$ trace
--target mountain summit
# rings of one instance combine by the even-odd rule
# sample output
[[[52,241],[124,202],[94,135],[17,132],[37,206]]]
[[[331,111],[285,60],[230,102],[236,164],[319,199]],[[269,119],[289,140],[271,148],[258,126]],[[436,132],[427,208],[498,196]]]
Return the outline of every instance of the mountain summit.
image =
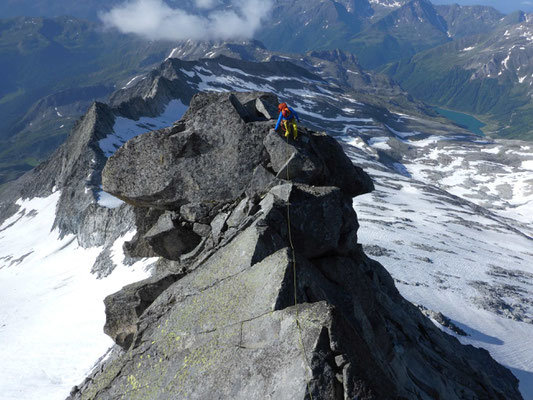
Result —
[[[71,393],[70,399],[113,399],[124,395],[131,399],[227,398],[238,399],[263,398],[290,399],[311,397],[318,399],[356,398],[367,399],[402,398],[482,398],[521,399],[516,378],[485,351],[461,344],[454,338],[442,332],[416,308],[401,297],[383,266],[367,257],[357,242],[358,221],[351,204],[352,197],[373,190],[371,179],[345,156],[340,145],[331,137],[302,128],[299,141],[286,140],[273,130],[277,98],[268,93],[201,93],[195,96],[183,118],[169,127],[131,139],[109,158],[103,173],[104,189],[130,203],[136,211],[137,242],[130,245],[147,251],[139,256],[160,255],[158,274],[145,281],[131,285],[106,299],[106,331],[118,344],[109,358],[97,367],[88,379]]]

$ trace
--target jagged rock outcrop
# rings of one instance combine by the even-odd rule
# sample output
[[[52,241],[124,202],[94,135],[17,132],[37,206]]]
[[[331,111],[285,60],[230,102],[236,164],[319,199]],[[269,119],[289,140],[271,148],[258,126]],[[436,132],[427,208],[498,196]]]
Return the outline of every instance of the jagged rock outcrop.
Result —
[[[131,345],[134,335],[137,330],[136,324],[138,319],[149,305],[153,303],[155,299],[171,285],[178,280],[182,275],[170,273],[163,276],[153,277],[141,282],[129,285],[125,287],[119,292],[113,295],[108,296],[105,300],[106,312],[106,323],[104,327],[104,332],[111,337],[120,346],[127,348]]]
[[[148,78],[129,90],[118,91],[112,97],[110,105],[94,102],[80,120],[76,122],[66,141],[44,162],[15,181],[10,183],[0,194],[0,224],[19,210],[16,200],[38,197],[46,197],[57,191],[61,193],[57,206],[53,229],[57,229],[61,236],[75,235],[81,247],[103,247],[102,251],[91,270],[100,278],[110,275],[115,267],[110,256],[111,248],[115,241],[140,225],[137,211],[127,204],[114,208],[110,208],[100,203],[102,170],[108,159],[99,142],[113,134],[117,117],[130,117],[136,119],[142,116],[160,114],[166,107],[170,99],[178,99],[187,104],[195,91],[180,80],[172,80],[177,72],[167,63],[150,73]],[[127,262],[134,261],[139,258],[139,254],[155,256],[139,231],[136,236],[126,247]]]
[[[58,230],[61,236],[72,234],[76,235],[79,244],[83,247],[103,246],[105,248],[92,269],[100,278],[111,273],[114,267],[108,262],[110,258],[106,256],[115,240],[135,228],[133,210],[128,204],[112,209],[101,206],[97,201],[101,187],[101,171],[107,160],[98,142],[114,131],[113,127],[116,116],[114,110],[102,103],[93,103],[84,116],[77,122],[66,141],[54,153],[50,158],[9,185],[0,195],[0,224],[19,210],[15,200],[48,196],[57,191],[61,193],[57,206],[56,215],[53,228]]]
[[[352,196],[363,193],[373,186],[369,177],[356,167],[345,157],[339,144],[329,136],[322,134],[307,135],[295,143],[288,143],[275,133],[265,134],[272,125],[267,118],[274,114],[276,99],[266,94],[251,96],[243,93],[225,94],[210,93],[194,97],[184,118],[172,127],[136,137],[128,142],[110,158],[103,172],[103,185],[105,190],[133,205],[174,210],[185,204],[229,202],[242,194],[242,188],[249,185],[257,166],[262,165],[279,178],[285,178],[288,167],[291,178],[295,181],[323,185],[329,182]]]
[[[358,224],[351,197],[373,190],[371,181],[363,171],[352,165],[331,138],[302,128],[299,142],[279,140],[272,130],[273,122],[260,115],[257,99],[269,103],[262,94],[197,94],[183,119],[170,128],[140,136],[127,143],[109,161],[104,172],[104,188],[135,206],[141,235],[155,253],[165,256],[179,248],[185,234],[199,237],[196,249],[184,248],[172,254],[173,261],[163,262],[177,272],[166,272],[129,287],[107,299],[107,331],[120,347],[70,394],[72,399],[308,399],[348,399],[520,399],[517,379],[505,368],[496,363],[485,350],[461,345],[458,340],[440,331],[414,306],[401,297],[385,268],[365,255],[357,241]]]

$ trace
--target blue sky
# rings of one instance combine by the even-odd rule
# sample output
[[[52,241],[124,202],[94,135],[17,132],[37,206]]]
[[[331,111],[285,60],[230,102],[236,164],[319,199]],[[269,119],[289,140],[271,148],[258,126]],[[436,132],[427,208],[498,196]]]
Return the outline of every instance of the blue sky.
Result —
[[[431,0],[433,4],[450,4],[455,3],[465,5],[485,5],[494,7],[502,12],[507,13],[518,10],[529,12],[533,12],[533,0]]]

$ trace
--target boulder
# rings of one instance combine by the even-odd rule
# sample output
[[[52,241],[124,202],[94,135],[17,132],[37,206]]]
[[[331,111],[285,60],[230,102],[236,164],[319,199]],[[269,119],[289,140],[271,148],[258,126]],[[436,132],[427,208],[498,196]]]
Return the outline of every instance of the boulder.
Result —
[[[305,146],[300,146],[305,140],[302,133],[300,141],[296,142],[292,140],[288,142],[272,129],[265,138],[264,143],[266,149],[270,157],[270,161],[277,178],[282,179],[289,179],[296,182],[311,183],[311,184],[316,182],[321,178],[323,165],[320,161],[314,154],[308,152]]]
[[[139,207],[134,207],[135,220],[135,224],[137,231],[134,237],[129,241],[125,242],[123,246],[124,254],[132,260],[147,257],[155,257],[158,255],[153,250],[144,236],[157,222],[159,218],[163,213],[163,211],[158,209]]]
[[[261,203],[262,211],[264,215],[264,223],[277,229],[282,237],[289,239],[288,224],[286,220],[290,220],[290,236],[295,249],[308,258],[314,258],[331,252],[344,254],[356,248],[358,223],[349,198],[338,187],[314,187],[298,184],[288,183],[273,187]],[[290,207],[286,208],[289,202]]]
[[[118,292],[107,297],[104,301],[106,308],[106,322],[104,328],[104,332],[108,335],[120,346],[126,350],[131,346],[134,337],[137,331],[137,325],[139,317],[154,300],[173,283],[179,279],[180,274],[169,274],[162,276],[155,276],[143,281],[132,284],[125,287]]]
[[[248,114],[248,119],[251,120],[278,119],[278,100],[277,96],[271,93],[257,92],[239,92],[235,94],[240,103],[242,103]]]
[[[227,227],[227,226],[226,222],[229,215],[228,213],[220,213],[215,217],[211,223],[211,233],[214,240],[218,240],[223,232]]]
[[[283,182],[277,178],[263,166],[259,164],[254,170],[251,181],[245,191],[246,196],[250,198],[259,197],[263,195],[274,186]]]
[[[169,260],[173,260],[178,261],[182,255],[192,251],[200,243],[201,239],[199,235],[195,233],[192,226],[188,228],[179,222],[177,213],[170,212],[166,212],[161,215],[156,223],[144,236],[152,249],[155,253]]]
[[[228,227],[236,227],[247,217],[251,210],[253,203],[247,198],[242,199],[233,211],[229,217],[226,223],[227,223]]]
[[[186,221],[192,222],[196,222],[205,221],[208,217],[212,206],[204,203],[188,203],[190,204],[183,205],[180,209],[180,214],[182,218]]]
[[[181,206],[190,203],[231,201],[242,193],[250,182],[255,167],[265,161],[265,156],[262,141],[269,122],[246,123],[248,113],[233,94],[221,94],[211,93],[199,95],[194,97],[181,125],[145,134],[130,140],[109,159],[103,172],[103,184],[104,190],[133,205],[176,210]]]
[[[360,168],[356,166],[349,160],[336,140],[327,135],[309,131],[304,128],[300,128],[300,136],[298,140],[286,140],[272,129],[264,139],[265,148],[269,155],[271,166],[277,178],[314,185],[325,186],[336,186],[351,197],[370,192],[375,188],[369,176]]]
[[[325,181],[330,185],[339,187],[347,194],[352,197],[371,192],[375,189],[371,178],[359,167],[354,165],[344,152],[340,144],[332,137],[324,133],[317,133],[312,136],[310,143],[316,153],[322,160],[328,171]]]

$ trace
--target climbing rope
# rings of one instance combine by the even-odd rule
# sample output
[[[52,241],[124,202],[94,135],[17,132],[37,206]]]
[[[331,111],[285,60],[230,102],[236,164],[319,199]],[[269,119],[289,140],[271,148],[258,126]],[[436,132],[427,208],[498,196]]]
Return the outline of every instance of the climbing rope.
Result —
[[[296,258],[294,246],[292,238],[290,214],[290,193],[287,202],[287,213],[288,235],[292,256],[293,274],[294,296],[294,304],[296,312],[296,323],[299,335],[299,342],[303,358],[306,366],[309,370],[312,379],[312,371],[309,360],[308,360],[303,338],[299,315],[299,305],[297,297],[297,279]],[[289,139],[290,131],[286,125],[287,151],[288,152],[287,163],[290,158],[290,154]],[[307,390],[309,394],[310,400],[314,400],[312,394],[309,381],[307,381]],[[290,181],[289,165],[286,163],[286,171],[287,181]]]

